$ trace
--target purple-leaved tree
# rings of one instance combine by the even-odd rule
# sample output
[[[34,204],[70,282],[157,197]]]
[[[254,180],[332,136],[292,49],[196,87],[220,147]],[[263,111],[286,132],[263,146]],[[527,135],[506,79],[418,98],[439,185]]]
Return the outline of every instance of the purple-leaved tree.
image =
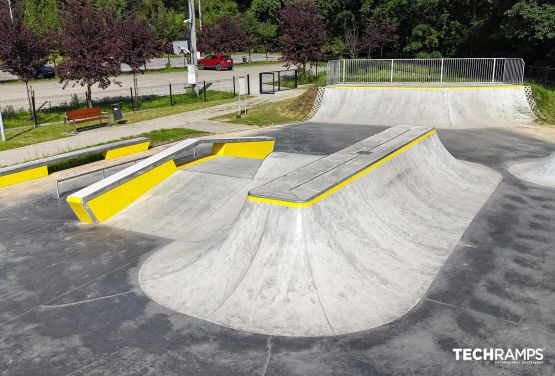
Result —
[[[325,40],[325,23],[318,16],[318,8],[313,0],[297,0],[294,4],[287,6],[280,11],[280,20],[281,34],[280,41],[282,48],[282,60],[288,66],[295,65],[301,68],[303,74],[306,74],[306,67],[308,63],[319,60],[322,56],[321,50]]]
[[[137,74],[142,73],[144,65],[160,53],[164,52],[162,44],[156,37],[145,20],[135,15],[130,15],[121,22],[121,35],[123,41],[121,51],[121,62],[129,66],[133,75],[134,91],[134,99],[137,106],[138,104],[139,93],[138,89]]]
[[[222,16],[213,24],[209,24],[203,25],[203,30],[197,33],[198,40],[197,45],[200,52],[207,53],[225,52],[238,51],[247,48],[250,42],[249,38],[240,20],[227,16]]]
[[[39,68],[48,61],[50,46],[47,39],[37,35],[24,24],[22,11],[18,4],[12,7],[13,19],[12,21],[9,11],[3,2],[0,6],[0,68],[16,76],[26,84],[29,112],[32,113],[29,85],[29,81],[38,77]]]
[[[71,82],[86,87],[87,95],[87,103],[90,108],[92,104],[91,88],[96,84],[103,89],[107,88],[112,82],[120,84],[111,77],[119,75],[121,63],[121,52],[123,45],[123,39],[121,35],[119,21],[113,11],[107,8],[96,9],[86,0],[68,0],[62,9],[62,31],[59,36],[59,42],[60,52],[63,58],[57,69],[57,73],[64,88]]]
[[[368,26],[364,38],[364,44],[368,53],[368,57],[370,57],[374,49],[380,49],[380,57],[383,57],[383,49],[388,45],[397,41],[399,38],[397,31],[398,25],[397,23],[388,19],[377,22],[372,20]]]

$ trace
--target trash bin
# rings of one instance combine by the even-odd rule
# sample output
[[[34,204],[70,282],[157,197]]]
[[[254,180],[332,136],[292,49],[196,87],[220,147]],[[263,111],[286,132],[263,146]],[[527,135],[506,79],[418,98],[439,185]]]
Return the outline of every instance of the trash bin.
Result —
[[[249,62],[248,61],[246,56],[243,56],[242,58],[242,62],[245,63]]]
[[[120,106],[121,103],[116,103],[111,105],[112,107],[112,111],[114,122],[117,123],[124,119],[123,118],[121,111]]]

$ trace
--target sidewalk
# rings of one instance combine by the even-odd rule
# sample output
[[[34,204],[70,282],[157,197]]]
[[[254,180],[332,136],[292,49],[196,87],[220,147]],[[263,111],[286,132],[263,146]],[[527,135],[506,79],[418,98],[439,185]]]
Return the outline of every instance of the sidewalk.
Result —
[[[45,142],[0,152],[0,166],[11,165],[27,161],[50,156],[117,140],[160,129],[177,128],[187,128],[217,134],[253,129],[253,126],[211,121],[207,119],[237,111],[237,102],[210,107],[171,115],[155,119],[124,125],[96,129],[82,132],[70,137]],[[304,89],[296,89],[279,92],[273,95],[262,95],[251,98],[247,101],[249,106],[291,98],[301,94]]]

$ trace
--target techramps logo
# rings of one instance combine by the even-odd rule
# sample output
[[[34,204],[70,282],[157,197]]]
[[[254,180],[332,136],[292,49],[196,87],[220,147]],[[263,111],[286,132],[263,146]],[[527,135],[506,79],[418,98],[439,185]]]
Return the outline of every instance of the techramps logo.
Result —
[[[491,362],[496,365],[536,365],[543,364],[544,356],[544,349],[540,348],[516,348],[512,349],[492,348],[454,348],[455,359],[458,361],[482,361]]]

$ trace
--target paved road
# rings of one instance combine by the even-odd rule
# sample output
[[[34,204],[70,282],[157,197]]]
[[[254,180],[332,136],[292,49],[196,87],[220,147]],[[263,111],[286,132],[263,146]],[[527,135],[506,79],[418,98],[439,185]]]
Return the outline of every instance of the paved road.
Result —
[[[231,91],[233,87],[232,77],[249,74],[251,78],[251,94],[258,94],[258,76],[260,72],[284,69],[280,63],[266,65],[242,67],[238,66],[232,71],[221,71],[205,70],[199,72],[198,81],[216,82],[211,88],[215,89]],[[85,89],[78,85],[74,87],[70,85],[65,88],[57,81],[49,80],[43,82],[39,82],[32,85],[36,95],[37,106],[41,106],[45,102],[49,102],[45,105],[54,105],[71,101],[72,95],[76,94],[84,99]],[[169,84],[177,84],[174,93],[179,93],[179,84],[187,83],[187,74],[183,72],[172,72],[170,73],[146,74],[138,77],[141,95],[169,95]],[[25,107],[27,102],[24,84],[7,84],[0,86],[0,105],[4,107],[10,105],[16,107]],[[93,101],[107,97],[129,96],[132,79],[132,75],[123,75],[116,78],[121,84],[121,86],[113,84],[104,90],[97,87],[93,89]]]

